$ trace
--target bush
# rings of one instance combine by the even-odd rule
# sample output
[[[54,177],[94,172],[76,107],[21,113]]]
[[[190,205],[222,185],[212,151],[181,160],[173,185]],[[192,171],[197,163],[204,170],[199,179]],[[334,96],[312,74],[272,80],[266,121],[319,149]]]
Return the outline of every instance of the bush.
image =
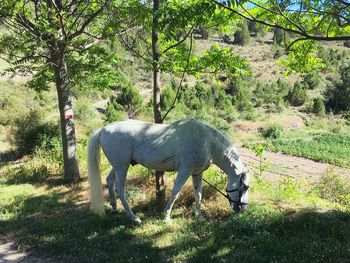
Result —
[[[105,122],[107,123],[111,123],[117,121],[122,120],[125,118],[125,114],[123,110],[121,105],[118,104],[113,102],[113,98],[111,101],[111,98],[107,105],[105,113]]]
[[[288,83],[280,79],[278,79],[276,83],[270,83],[272,84],[266,83],[258,82],[255,88],[254,96],[255,102],[255,107],[259,107],[263,105],[271,112],[278,112],[282,111],[285,105],[284,100],[290,89],[290,87]]]
[[[341,75],[340,82],[330,86],[329,85],[325,95],[327,99],[326,106],[336,112],[346,111],[350,111],[350,66],[349,66],[341,71]]]
[[[280,58],[281,56],[285,55],[285,49],[282,47],[278,45],[274,45],[273,49],[272,53],[273,51],[273,58],[276,59]]]
[[[261,132],[262,136],[267,139],[276,139],[280,138],[283,133],[283,127],[276,124],[268,127]]]
[[[111,95],[107,104],[105,115],[105,121],[108,123],[120,120],[124,118],[124,110],[129,115],[135,116],[142,107],[143,100],[139,92],[136,87],[130,84],[122,85],[117,96]]]
[[[292,90],[290,90],[287,96],[287,99],[289,103],[293,106],[299,106],[303,105],[306,101],[307,97],[306,88],[299,82],[295,82]]]
[[[350,40],[346,40],[348,41],[344,41],[343,45],[346,47],[350,48]]]
[[[340,178],[339,175],[335,174],[331,171],[328,171],[328,173],[322,176],[322,177],[320,181],[312,190],[320,197],[327,200],[345,205],[350,205],[350,185]]]
[[[161,95],[161,108],[162,110],[166,110],[170,109],[171,106],[174,100],[176,95],[176,91],[170,86],[168,86],[163,89],[162,88]]]
[[[234,34],[234,43],[237,44],[244,46],[245,45],[249,44],[250,40],[250,34],[248,28],[248,24],[246,20],[243,20],[242,24],[241,25],[241,29],[237,30]]]
[[[318,98],[314,98],[313,100],[312,107],[312,112],[320,116],[324,116],[325,114],[325,106],[323,101],[319,96]]]
[[[91,118],[95,116],[95,110],[92,108],[90,103],[86,101],[82,101],[82,102],[78,100],[75,104],[74,111],[74,117],[78,120],[86,120]]]
[[[276,28],[275,27],[274,32],[273,40],[275,44],[281,46],[286,47],[288,46],[290,42],[290,38],[288,32],[286,32],[282,29],[278,28]]]
[[[134,86],[130,84],[126,84],[121,87],[117,96],[111,96],[110,100],[114,103],[121,105],[123,109],[129,112],[133,112],[140,108],[141,108],[143,100],[137,88]]]
[[[320,84],[321,81],[320,78],[319,74],[315,73],[314,74],[310,74],[304,75],[304,77],[302,83],[308,86],[309,89],[313,90],[317,88]]]
[[[16,147],[17,151],[20,156],[33,153],[37,148],[49,149],[56,146],[52,143],[58,140],[54,140],[59,138],[60,133],[58,124],[50,122],[44,122],[42,115],[39,111],[31,109],[25,116],[18,117],[14,122],[14,125],[12,133],[11,143]]]

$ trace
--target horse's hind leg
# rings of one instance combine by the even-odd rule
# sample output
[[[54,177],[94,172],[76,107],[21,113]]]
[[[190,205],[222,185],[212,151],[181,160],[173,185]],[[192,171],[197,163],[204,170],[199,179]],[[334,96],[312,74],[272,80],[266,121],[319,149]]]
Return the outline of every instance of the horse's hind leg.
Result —
[[[106,179],[108,188],[109,196],[109,201],[112,208],[111,211],[112,213],[116,213],[117,210],[116,203],[115,189],[116,183],[116,175],[114,170],[112,169]]]
[[[133,222],[137,223],[141,223],[141,222],[140,218],[135,215],[130,208],[125,196],[125,191],[126,177],[128,168],[128,164],[124,166],[117,167],[115,168],[116,174],[116,187],[119,197],[127,215]]]
[[[192,178],[193,187],[195,198],[195,217],[200,220],[202,220],[204,219],[201,213],[201,208],[202,190],[202,173],[198,175],[193,175]]]
[[[170,216],[173,205],[178,197],[180,191],[183,186],[189,177],[190,175],[190,170],[188,169],[179,169],[175,182],[174,186],[172,190],[171,195],[168,201],[164,210],[165,218],[166,221],[170,221]]]

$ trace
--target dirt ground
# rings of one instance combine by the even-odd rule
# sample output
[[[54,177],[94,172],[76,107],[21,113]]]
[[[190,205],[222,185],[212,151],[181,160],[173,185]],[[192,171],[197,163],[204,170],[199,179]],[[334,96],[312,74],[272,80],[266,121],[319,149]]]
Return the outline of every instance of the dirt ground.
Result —
[[[319,181],[322,176],[328,173],[339,175],[345,180],[350,180],[350,169],[340,167],[326,163],[318,162],[305,158],[288,155],[280,153],[268,152],[264,153],[265,162],[267,162],[270,164],[266,171],[263,172],[263,177],[269,180],[274,181],[278,181],[281,176],[290,177],[296,180],[300,181],[307,180],[312,183]],[[242,157],[243,161],[248,167],[254,171],[256,171],[255,167],[258,167],[260,163],[259,158],[252,152],[246,148],[238,147],[238,151]]]

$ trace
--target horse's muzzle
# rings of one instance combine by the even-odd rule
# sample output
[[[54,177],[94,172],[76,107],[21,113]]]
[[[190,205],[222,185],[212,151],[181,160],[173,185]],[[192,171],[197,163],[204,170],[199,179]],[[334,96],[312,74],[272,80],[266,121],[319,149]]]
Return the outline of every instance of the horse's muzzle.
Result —
[[[233,210],[238,213],[242,213],[243,212],[247,209],[248,205],[246,204],[242,205],[234,205]]]

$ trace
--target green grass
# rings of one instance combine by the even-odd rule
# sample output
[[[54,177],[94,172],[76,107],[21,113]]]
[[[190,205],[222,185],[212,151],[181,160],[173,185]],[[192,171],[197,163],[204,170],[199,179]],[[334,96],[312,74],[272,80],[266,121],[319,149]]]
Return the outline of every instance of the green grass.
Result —
[[[204,184],[203,209],[208,221],[200,223],[193,218],[192,204],[193,200],[191,185],[187,183],[173,209],[173,225],[169,226],[163,222],[155,200],[153,180],[146,169],[139,166],[132,168],[128,182],[128,195],[132,208],[143,220],[142,225],[132,225],[119,204],[118,215],[112,215],[108,213],[102,218],[92,215],[89,211],[87,201],[87,183],[85,179],[75,185],[63,185],[55,167],[48,166],[41,170],[42,177],[34,173],[36,166],[31,158],[21,164],[9,164],[0,168],[0,234],[2,238],[11,237],[23,247],[30,247],[34,253],[43,258],[54,258],[61,262],[204,262],[350,262],[350,199],[336,199],[341,179],[335,176],[326,177],[317,185],[307,186],[289,179],[283,179],[276,183],[272,184],[259,177],[252,178],[250,194],[250,206],[244,214],[231,213],[227,201],[210,187]],[[210,169],[204,176],[222,189],[225,185],[225,177],[215,169]],[[171,173],[166,179],[168,186],[168,195],[175,176]],[[348,189],[344,188],[339,196],[346,195]]]
[[[329,163],[345,167],[350,167],[350,135],[332,134],[327,134],[325,135],[315,136],[310,139],[280,139],[272,140],[270,150],[275,151],[279,151],[288,154],[309,158],[313,160],[326,162]]]

